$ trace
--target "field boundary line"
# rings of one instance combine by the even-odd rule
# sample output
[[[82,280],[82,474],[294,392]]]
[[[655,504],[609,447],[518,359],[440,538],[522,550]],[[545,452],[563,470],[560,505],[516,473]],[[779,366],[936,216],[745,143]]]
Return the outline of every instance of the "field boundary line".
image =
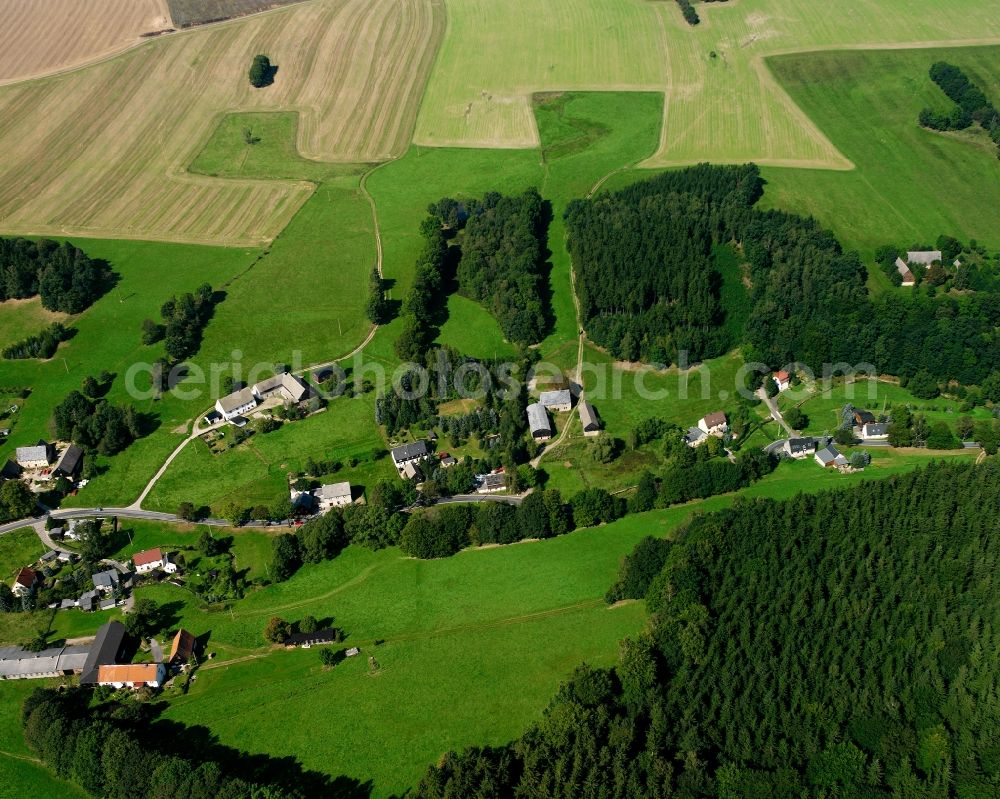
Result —
[[[205,30],[212,30],[262,17],[292,10],[304,6],[321,4],[326,0],[298,0],[297,2],[282,6],[264,9],[249,14],[185,28],[181,28],[152,37],[144,38],[113,51],[107,51],[83,61],[52,70],[14,78],[0,79],[0,88],[27,82],[43,80],[62,76],[105,63],[147,45],[154,45],[159,42]],[[171,26],[173,21],[171,16]]]

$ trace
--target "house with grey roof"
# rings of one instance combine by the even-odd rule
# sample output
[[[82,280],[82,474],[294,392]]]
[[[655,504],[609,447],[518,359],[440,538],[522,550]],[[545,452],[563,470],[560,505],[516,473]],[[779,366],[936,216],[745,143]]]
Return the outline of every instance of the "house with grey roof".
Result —
[[[398,472],[402,475],[405,464],[415,464],[421,461],[429,455],[429,449],[426,441],[419,440],[414,442],[396,447],[391,450],[391,457]]]
[[[309,386],[298,377],[286,371],[282,373],[266,379],[255,384],[251,390],[254,397],[261,402],[273,396],[278,396],[290,402],[297,403],[309,396]]]
[[[861,433],[861,438],[865,440],[884,440],[888,439],[888,435],[889,423],[881,422],[867,422],[862,426]]]
[[[87,644],[48,648],[38,652],[31,652],[16,646],[0,647],[0,680],[18,679],[47,678],[66,676],[82,672],[91,648]]]
[[[119,587],[120,578],[119,573],[113,569],[104,571],[93,574],[92,578],[95,588],[103,593],[110,593]]]
[[[849,463],[845,456],[841,454],[833,444],[829,444],[814,454],[815,461],[824,468],[831,468],[845,466]]]
[[[216,400],[215,408],[222,418],[229,421],[256,408],[257,400],[250,388],[246,387]]]
[[[815,438],[809,437],[804,437],[800,438],[790,438],[786,440],[782,448],[785,455],[794,459],[802,459],[815,454],[817,449],[817,442]]]
[[[533,439],[540,441],[549,440],[552,436],[554,431],[545,406],[540,402],[528,405],[526,409],[530,433]]]
[[[482,494],[488,494],[506,490],[506,478],[504,474],[490,473],[481,476],[477,488],[477,493]]]
[[[578,406],[578,410],[584,435],[590,437],[599,435],[601,428],[596,410],[593,405],[582,399]]]
[[[689,427],[684,437],[685,443],[690,447],[695,447],[699,446],[707,440],[707,433],[699,427]]]
[[[569,412],[572,408],[572,395],[569,389],[561,389],[563,390],[542,391],[539,396],[539,403],[543,405],[547,410],[554,412]]]
[[[908,264],[899,257],[897,257],[895,261],[895,266],[902,279],[901,286],[913,286],[915,283],[915,277]]]
[[[320,511],[325,512],[335,507],[343,507],[352,503],[352,491],[350,482],[342,482],[333,484],[322,485],[311,492]]]
[[[94,590],[90,590],[81,595],[77,601],[77,606],[85,612],[91,612],[94,610],[98,596],[98,591]]]
[[[22,447],[17,447],[15,455],[17,465],[24,469],[35,469],[44,468],[50,464],[51,460],[51,447],[45,443],[40,443],[34,446]]]

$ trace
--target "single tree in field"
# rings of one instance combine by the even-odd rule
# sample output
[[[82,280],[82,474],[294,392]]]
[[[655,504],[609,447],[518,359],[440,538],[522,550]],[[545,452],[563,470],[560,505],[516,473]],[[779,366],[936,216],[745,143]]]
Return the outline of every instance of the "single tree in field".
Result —
[[[256,88],[261,88],[273,83],[273,74],[274,70],[267,55],[259,54],[254,57],[249,73],[250,84]]]

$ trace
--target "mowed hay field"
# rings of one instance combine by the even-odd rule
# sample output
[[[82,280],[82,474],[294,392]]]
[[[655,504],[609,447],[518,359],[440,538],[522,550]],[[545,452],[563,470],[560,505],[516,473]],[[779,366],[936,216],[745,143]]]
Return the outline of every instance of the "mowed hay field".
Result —
[[[303,156],[331,161],[358,162],[382,160],[402,151],[408,142],[422,89],[443,27],[443,9],[437,0],[321,0],[156,40],[119,57],[76,72],[0,89],[0,228],[3,232],[126,237],[244,245],[274,239],[314,189],[306,181],[222,180],[185,172],[226,110],[299,111],[298,146]],[[267,53],[278,69],[274,85],[257,91],[250,86],[246,74],[254,53]]]
[[[140,34],[170,28],[170,19],[165,0],[20,0],[0,0],[0,83],[29,78],[68,68],[112,54],[141,41]]]
[[[1000,40],[1000,20],[994,0],[965,0],[958,4],[927,0],[849,0],[827,4],[789,0],[740,0],[736,3],[697,4],[702,24],[688,27],[675,3],[640,0],[553,0],[488,3],[483,0],[455,0],[448,4],[448,31],[418,119],[416,141],[423,144],[492,147],[532,147],[539,141],[529,107],[530,92],[573,89],[661,90],[666,98],[660,146],[646,166],[666,166],[707,160],[728,162],[750,160],[777,165],[849,168],[851,164],[777,85],[764,65],[764,57],[784,51],[879,46],[917,46],[937,42],[987,43]],[[531,20],[531,24],[511,25],[512,19]]]

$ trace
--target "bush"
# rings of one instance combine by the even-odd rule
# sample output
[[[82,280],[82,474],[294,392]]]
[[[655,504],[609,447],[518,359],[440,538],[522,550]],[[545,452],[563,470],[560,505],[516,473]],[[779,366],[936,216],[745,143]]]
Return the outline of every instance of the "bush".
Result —
[[[265,640],[271,643],[284,643],[291,634],[291,627],[290,623],[278,617],[272,617],[267,623],[264,629],[263,633]]]
[[[249,73],[249,80],[252,86],[256,88],[262,88],[273,83],[274,74],[275,70],[267,55],[259,54],[254,57]]]

